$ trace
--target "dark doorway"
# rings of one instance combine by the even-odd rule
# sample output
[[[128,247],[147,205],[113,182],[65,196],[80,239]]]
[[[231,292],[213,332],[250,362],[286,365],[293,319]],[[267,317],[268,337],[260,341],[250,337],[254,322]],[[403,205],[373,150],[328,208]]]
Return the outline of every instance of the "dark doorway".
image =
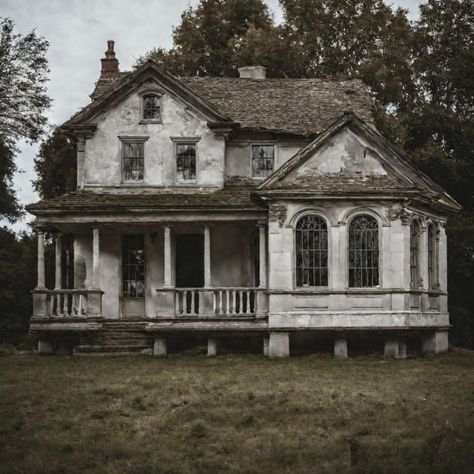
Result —
[[[176,236],[176,287],[193,288],[204,287],[204,239],[202,234],[182,234]]]

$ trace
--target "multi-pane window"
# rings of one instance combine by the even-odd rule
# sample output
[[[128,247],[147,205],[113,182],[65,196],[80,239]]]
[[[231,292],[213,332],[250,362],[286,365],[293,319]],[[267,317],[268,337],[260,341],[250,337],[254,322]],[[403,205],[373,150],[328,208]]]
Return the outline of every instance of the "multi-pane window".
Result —
[[[176,163],[177,181],[194,181],[196,178],[196,143],[176,143]]]
[[[299,220],[296,227],[296,285],[300,287],[309,286],[328,286],[328,235],[326,222],[320,216],[312,215],[307,215]]]
[[[420,270],[419,265],[420,243],[421,229],[419,223],[416,221],[412,221],[410,228],[410,286],[413,288],[418,288],[420,285]]]
[[[144,239],[144,235],[124,235],[122,242],[122,293],[124,298],[143,298],[145,289],[145,260]]]
[[[349,287],[373,287],[379,285],[379,233],[377,220],[371,216],[367,215],[360,215],[351,220],[349,231]]]
[[[436,229],[434,224],[430,224],[428,227],[428,268],[429,288],[434,289],[439,286],[438,277],[438,249],[437,242]]]
[[[122,155],[123,181],[142,181],[144,178],[144,142],[139,142],[128,141],[122,143]]]
[[[266,177],[273,173],[274,167],[274,145],[252,145],[252,177]]]
[[[143,97],[143,120],[152,120],[159,121],[161,116],[160,109],[160,99],[158,95],[154,94],[150,94]]]

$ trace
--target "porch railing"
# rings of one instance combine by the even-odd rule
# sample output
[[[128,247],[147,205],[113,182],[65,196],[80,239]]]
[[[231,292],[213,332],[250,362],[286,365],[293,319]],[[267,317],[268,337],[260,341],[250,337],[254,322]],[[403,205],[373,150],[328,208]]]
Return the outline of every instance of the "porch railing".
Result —
[[[96,289],[57,289],[53,290],[43,289],[37,289],[33,291],[33,313],[34,317],[54,318],[96,317],[101,317],[102,311],[101,303],[103,291]]]
[[[266,290],[262,288],[250,287],[214,287],[212,288],[163,288],[157,289],[158,295],[162,297],[158,302],[159,307],[157,311],[158,315],[165,315],[179,317],[216,316],[254,316],[266,312]]]

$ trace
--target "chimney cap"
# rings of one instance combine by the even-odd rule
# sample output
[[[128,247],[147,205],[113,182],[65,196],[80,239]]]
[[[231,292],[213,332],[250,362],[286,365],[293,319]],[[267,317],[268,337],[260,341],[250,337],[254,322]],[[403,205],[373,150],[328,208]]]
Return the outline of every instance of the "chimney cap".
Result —
[[[239,76],[240,78],[247,79],[265,79],[266,77],[266,67],[259,65],[255,65],[257,66],[247,66],[238,68]]]

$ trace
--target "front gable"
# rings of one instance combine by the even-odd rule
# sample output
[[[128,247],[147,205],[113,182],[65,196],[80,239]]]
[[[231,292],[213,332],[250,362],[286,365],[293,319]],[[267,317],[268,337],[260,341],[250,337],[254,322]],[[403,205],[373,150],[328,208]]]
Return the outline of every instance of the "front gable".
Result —
[[[300,151],[261,184],[257,190],[260,195],[280,194],[295,195],[299,193],[319,195],[360,195],[387,194],[406,197],[420,195],[431,201],[438,201],[453,208],[458,208],[458,204],[434,182],[397,153],[386,140],[373,128],[368,126],[352,114],[345,114],[342,118],[333,124],[312,142]]]

